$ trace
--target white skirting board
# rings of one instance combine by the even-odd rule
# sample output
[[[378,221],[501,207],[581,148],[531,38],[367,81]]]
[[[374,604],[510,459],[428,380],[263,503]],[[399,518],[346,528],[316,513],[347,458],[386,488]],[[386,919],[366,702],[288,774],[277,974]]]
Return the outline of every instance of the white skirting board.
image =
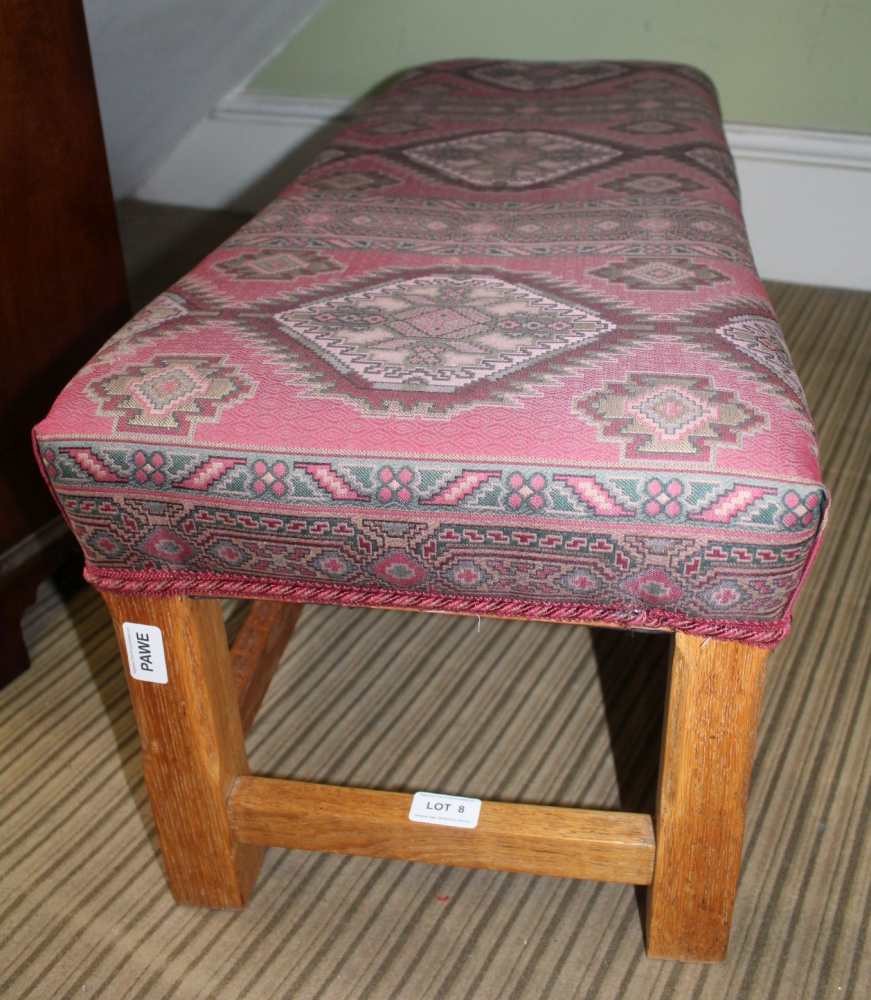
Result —
[[[725,128],[737,165],[745,215],[758,268],[763,277],[800,283],[871,290],[871,135],[789,129],[729,123]],[[336,99],[293,99],[242,92],[231,94],[192,129],[136,193],[140,199],[202,208],[256,211],[281,189],[329,129],[337,127],[348,105]]]

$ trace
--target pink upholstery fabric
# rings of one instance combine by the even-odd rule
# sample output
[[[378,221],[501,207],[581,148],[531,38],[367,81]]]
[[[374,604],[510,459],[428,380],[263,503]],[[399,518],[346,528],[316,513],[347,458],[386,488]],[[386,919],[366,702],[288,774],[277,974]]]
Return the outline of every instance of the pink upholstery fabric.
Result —
[[[818,543],[827,497],[820,480],[812,421],[769,301],[753,266],[714,89],[704,74],[686,66],[616,62],[542,64],[468,60],[414,69],[361,108],[349,125],[283,195],[117,334],[67,388],[34,434],[48,480],[87,557],[87,577],[100,587],[408,607],[659,626],[771,645],[785,635],[792,603]]]

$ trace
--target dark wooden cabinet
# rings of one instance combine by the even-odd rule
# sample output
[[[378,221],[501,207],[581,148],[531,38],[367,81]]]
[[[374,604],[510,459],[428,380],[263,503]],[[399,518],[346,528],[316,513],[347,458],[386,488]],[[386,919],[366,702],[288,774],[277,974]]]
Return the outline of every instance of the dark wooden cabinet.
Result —
[[[45,526],[57,512],[42,481],[31,451],[30,428],[44,415],[63,384],[124,321],[128,314],[126,281],[113,204],[84,17],[80,0],[61,0],[47,5],[25,0],[1,0],[0,7],[0,353],[0,554]],[[23,600],[19,578],[5,574],[4,590],[14,589],[18,604]]]

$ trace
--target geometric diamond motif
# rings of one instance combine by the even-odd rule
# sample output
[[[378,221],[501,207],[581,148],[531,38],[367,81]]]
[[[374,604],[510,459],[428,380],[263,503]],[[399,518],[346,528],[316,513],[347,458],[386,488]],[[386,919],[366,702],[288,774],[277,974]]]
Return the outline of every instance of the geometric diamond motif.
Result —
[[[729,323],[717,328],[717,334],[736,348],[773,373],[791,388],[806,409],[807,405],[802,387],[795,370],[779,326],[774,320],[761,316],[746,315],[732,318]]]
[[[644,398],[636,406],[637,413],[646,417],[649,422],[657,427],[663,436],[673,440],[689,427],[695,425],[706,416],[706,409],[697,399],[672,387],[668,387]]]
[[[356,192],[396,185],[400,181],[381,172],[373,170],[366,171],[347,171],[319,177],[302,177],[306,187],[337,193]]]
[[[702,601],[715,612],[723,612],[735,606],[746,602],[748,595],[746,588],[741,587],[736,579],[721,579],[704,590],[700,596]]]
[[[264,280],[275,281],[290,280],[303,275],[311,275],[343,269],[341,264],[326,255],[313,251],[292,251],[283,250],[270,253],[262,251],[249,252],[229,260],[222,260],[215,265],[217,269],[236,279],[245,280]]]
[[[85,389],[89,397],[97,403],[100,414],[117,413],[114,431],[143,430],[159,433],[186,434],[199,422],[217,422],[227,407],[252,396],[257,386],[239,373],[235,366],[225,364],[225,358],[218,356],[165,356],[152,358],[148,363],[132,365],[121,371],[91,382]]]
[[[518,284],[483,275],[465,276],[430,275],[390,282],[294,308],[274,317],[288,334],[334,368],[370,389],[449,394],[475,383],[498,379],[573,349],[613,329],[615,325],[587,308],[562,302]]]
[[[691,290],[729,280],[727,276],[705,265],[689,262],[678,263],[668,260],[649,259],[640,263],[631,261],[615,262],[590,272],[594,275],[633,289]]]
[[[162,326],[185,315],[187,310],[177,295],[170,293],[164,293],[155,299],[127,323],[123,328],[125,335],[130,336],[143,333]]]
[[[629,134],[648,135],[659,135],[683,133],[693,131],[693,127],[682,122],[666,118],[642,118],[626,124],[612,126],[612,130]]]
[[[650,173],[637,173],[605,183],[603,187],[617,192],[641,195],[660,196],[666,194],[681,194],[704,189],[703,185],[687,177],[669,173],[652,172]]]
[[[741,432],[750,432],[764,422],[763,418],[745,403],[738,400],[731,391],[714,389],[707,376],[656,375],[645,373],[630,373],[624,383],[613,383],[584,397],[573,400],[573,412],[580,416],[592,417],[604,438],[621,440],[626,458],[663,458],[708,461],[717,445],[738,443]]]
[[[624,73],[625,69],[618,65],[602,62],[535,63],[510,61],[491,63],[470,70],[468,75],[479,80],[508,89],[524,91],[567,89],[602,81]]]
[[[618,149],[601,143],[578,139],[570,136],[539,131],[496,131],[463,136],[455,139],[428,143],[403,150],[403,155],[418,165],[431,169],[440,176],[463,182],[477,188],[496,189],[521,189],[555,180],[599,167],[625,155]]]
[[[724,183],[730,192],[737,195],[738,191],[738,183],[731,154],[725,149],[705,145],[692,148],[671,151],[668,155],[683,154],[685,160],[703,169]]]

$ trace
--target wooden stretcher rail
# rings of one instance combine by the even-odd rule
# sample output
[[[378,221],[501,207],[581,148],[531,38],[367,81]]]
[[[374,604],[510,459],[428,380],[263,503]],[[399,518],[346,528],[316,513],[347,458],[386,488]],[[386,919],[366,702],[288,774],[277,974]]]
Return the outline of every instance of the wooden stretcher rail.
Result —
[[[247,775],[237,779],[228,797],[232,835],[241,843],[426,862],[436,864],[645,885],[653,881],[654,837],[650,815],[484,801],[477,828],[469,830],[409,821],[411,794],[342,787]]]

